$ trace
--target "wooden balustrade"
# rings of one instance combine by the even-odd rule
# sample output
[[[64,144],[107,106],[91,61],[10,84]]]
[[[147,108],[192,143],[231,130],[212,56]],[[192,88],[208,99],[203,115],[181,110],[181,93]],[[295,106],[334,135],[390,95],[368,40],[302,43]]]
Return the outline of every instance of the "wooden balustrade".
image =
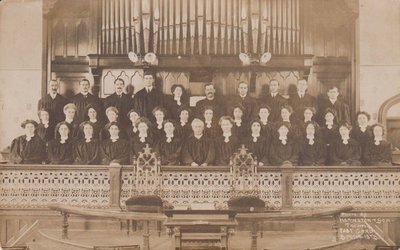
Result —
[[[259,167],[255,178],[259,188],[258,193],[259,197],[265,201],[269,209],[302,209],[351,206],[358,210],[395,210],[400,208],[400,170],[399,166],[387,167],[331,167],[326,166],[316,167],[300,166],[302,167]],[[46,208],[49,204],[56,203],[91,208],[113,208],[124,207],[125,200],[138,193],[135,187],[136,176],[132,166],[103,166],[49,165],[2,165],[0,172],[0,209]],[[229,167],[225,166],[198,168],[179,166],[161,166],[159,195],[174,206],[185,206],[195,203],[211,202],[220,207],[226,206],[226,202],[232,195],[232,175]],[[244,178],[234,185],[240,185],[249,180]]]

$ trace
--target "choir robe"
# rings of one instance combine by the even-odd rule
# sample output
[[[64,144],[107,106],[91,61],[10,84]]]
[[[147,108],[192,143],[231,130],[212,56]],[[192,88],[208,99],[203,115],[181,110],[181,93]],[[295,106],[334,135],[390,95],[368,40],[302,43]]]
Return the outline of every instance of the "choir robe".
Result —
[[[218,124],[215,120],[212,121],[211,126],[212,127],[207,127],[207,124],[206,124],[203,119],[204,125],[205,123],[204,130],[204,135],[210,138],[215,138],[219,135],[221,134],[221,129]]]
[[[36,135],[32,137],[30,141],[26,141],[26,135],[22,135],[14,139],[12,142],[10,150],[10,162],[16,164],[41,164],[46,158],[46,145],[44,141],[40,137]]]
[[[164,98],[163,93],[153,87],[151,91],[148,93],[146,89],[147,88],[144,88],[137,92],[135,96],[134,97],[133,104],[133,108],[138,111],[141,115],[147,118],[152,121],[155,121],[155,117],[154,119],[152,112],[155,107],[159,106],[163,106],[164,102]]]
[[[338,126],[334,124],[331,129],[328,129],[326,125],[321,127],[320,132],[322,139],[328,146],[333,144],[336,140],[340,139],[340,135],[338,129],[339,129]]]
[[[112,162],[117,162],[120,164],[129,164],[130,158],[129,146],[129,141],[124,139],[119,139],[114,142],[110,139],[105,139],[107,140],[102,141],[100,145],[101,164],[108,165]]]
[[[61,143],[59,139],[55,139],[49,142],[48,147],[48,159],[50,164],[72,164],[73,162],[73,143],[71,138],[68,138],[65,143]]]
[[[239,138],[232,131],[232,135],[229,138],[229,142],[225,142],[225,137],[222,135],[220,135],[214,140],[215,144],[215,151],[216,149],[215,156],[215,164],[217,165],[228,166],[230,161],[230,157],[236,152],[239,147]]]
[[[182,139],[176,136],[172,137],[172,138],[171,142],[167,142],[167,139],[164,135],[161,140],[160,139],[156,146],[156,151],[160,157],[161,161],[161,165],[173,165],[177,166],[180,165],[180,159],[182,147],[183,142]]]
[[[196,117],[203,119],[203,112],[205,107],[209,106],[213,108],[213,115],[216,120],[217,120],[222,116],[226,114],[225,105],[223,101],[219,98],[216,97],[212,100],[204,99],[199,101],[196,103],[195,114]]]
[[[112,94],[104,99],[104,110],[105,110],[109,107],[115,107],[119,111],[119,115],[120,121],[123,124],[127,126],[130,122],[127,116],[128,112],[132,109],[133,105],[131,96],[126,95],[128,94],[122,93],[120,97],[115,93]]]
[[[257,103],[256,99],[247,95],[243,98],[241,96],[237,95],[236,95],[231,98],[231,107],[235,105],[235,104],[239,104],[243,106],[245,109],[243,113],[243,118],[242,116],[243,121],[247,123],[249,122],[256,117],[257,107]]]
[[[268,118],[269,121],[272,122],[276,122],[280,120],[281,118],[281,108],[288,103],[287,102],[287,101],[282,95],[278,94],[274,97],[271,96],[271,94],[268,94],[265,99],[260,102],[263,103],[267,105],[271,108],[271,113]]]
[[[162,125],[159,129],[158,126],[159,125],[155,122],[153,123],[152,132],[155,138],[162,138],[165,134],[163,127]]]
[[[134,130],[134,126],[131,124],[125,128],[125,133],[127,137],[127,138],[131,138],[132,137],[138,133],[138,130],[136,126],[135,127],[135,132]]]
[[[198,139],[193,135],[191,135],[186,140],[182,149],[182,163],[185,165],[190,165],[194,162],[200,165],[204,163],[211,165],[214,163],[215,157],[215,146],[213,140],[209,138],[204,135]]]
[[[258,138],[256,142],[254,142],[253,137],[250,135],[245,138],[244,138],[242,142],[249,151],[251,153],[255,156],[258,162],[262,162],[264,166],[265,165],[269,165],[269,161],[268,156],[270,145],[270,140],[266,139],[268,138],[266,137],[261,134]]]
[[[189,99],[187,98],[182,98],[181,96],[181,104],[180,106],[174,98],[174,96],[169,95],[171,96],[166,97],[166,101],[165,106],[167,110],[167,117],[178,122],[179,122],[180,119],[178,111],[181,107],[189,107]]]
[[[55,138],[54,129],[55,129],[53,125],[49,124],[49,125],[47,128],[43,125],[45,124],[40,123],[36,129],[35,131],[38,136],[46,143],[54,139]]]
[[[274,140],[274,141],[271,145],[269,153],[269,158],[271,165],[277,166],[281,166],[285,161],[288,161],[292,163],[292,165],[297,165],[298,161],[299,155],[298,145],[293,141],[289,139],[285,145],[279,140]]]
[[[241,126],[237,126],[237,125],[235,122],[232,129],[232,133],[236,135],[237,136],[239,140],[241,140],[247,136],[249,132],[249,128],[247,124],[242,121]]]
[[[384,140],[380,141],[380,145],[376,145],[374,139],[371,139],[366,143],[363,155],[364,164],[368,166],[380,166],[391,165],[392,161],[392,144]]]
[[[74,119],[74,121],[70,123],[66,122],[70,130],[69,135],[69,137],[75,139],[79,138],[80,134],[80,132],[79,123],[77,123]],[[57,138],[58,135],[59,137],[58,131],[54,131]]]
[[[299,95],[297,92],[295,94],[291,95],[289,99],[288,98],[288,103],[293,109],[293,114],[291,115],[291,119],[295,122],[299,122],[304,120],[304,109],[307,107],[314,107],[316,110],[316,98],[306,93],[301,99]]]
[[[71,102],[75,104],[77,108],[76,117],[75,121],[79,124],[84,121],[86,116],[87,116],[86,112],[86,108],[89,104],[93,105],[98,108],[97,109],[97,115],[99,116],[96,118],[102,121],[104,120],[104,114],[103,105],[100,99],[89,92],[86,97],[81,93],[79,93],[72,97]]]
[[[143,152],[143,150],[146,146],[148,144],[150,148],[155,149],[156,143],[157,143],[156,138],[149,133],[148,134],[144,142],[141,142],[139,137],[139,133],[137,133],[137,134],[130,138],[130,142],[131,156],[138,156],[140,152]]]
[[[184,140],[189,136],[191,135],[192,131],[191,124],[189,122],[184,125],[183,127],[181,123],[178,123],[177,126],[177,135]]]
[[[354,126],[350,133],[350,137],[354,139],[360,144],[362,150],[362,152],[368,142],[373,139],[373,132],[371,127],[369,126],[367,126],[365,131],[364,132],[362,131],[361,130],[359,126]]]
[[[274,124],[273,124],[270,122],[269,122],[265,124],[261,122],[261,132],[260,132],[262,136],[266,138],[267,140],[271,140],[273,138],[274,130]]]
[[[85,139],[80,139],[82,140],[77,141],[74,146],[73,148],[74,164],[83,165],[96,165],[100,163],[100,143],[97,139],[92,139],[89,143],[88,141],[87,143]]]
[[[110,138],[110,136],[109,132],[107,128],[108,124],[107,124],[102,127],[104,128],[101,128],[99,135],[100,140],[105,140]],[[119,133],[119,138],[124,139],[128,139],[126,126],[122,125],[124,124],[119,123],[120,132]]]
[[[49,109],[51,122],[53,122],[56,124],[64,120],[65,116],[63,110],[64,106],[68,103],[68,100],[64,97],[59,94],[56,94],[56,97],[53,99],[50,94],[48,94],[38,101],[38,110],[43,109],[47,109],[48,111]]]
[[[328,150],[326,144],[321,138],[317,137],[315,137],[313,146],[309,144],[309,140],[306,138],[304,138],[300,147],[299,151],[299,159],[303,166],[324,166],[327,160]]]
[[[338,99],[333,105],[330,100],[328,98],[324,98],[319,102],[318,109],[318,121],[322,127],[325,123],[325,118],[324,120],[326,108],[327,109],[328,108],[335,110],[336,112],[335,120],[338,125],[342,122],[347,121],[345,122],[350,122],[350,115],[349,106],[344,102]]]
[[[334,142],[329,148],[330,160],[330,165],[336,166],[343,165],[350,165],[357,166],[361,165],[360,158],[361,160],[361,149],[359,143],[353,139],[350,138],[348,141],[348,144],[344,144],[341,138],[340,138]]]

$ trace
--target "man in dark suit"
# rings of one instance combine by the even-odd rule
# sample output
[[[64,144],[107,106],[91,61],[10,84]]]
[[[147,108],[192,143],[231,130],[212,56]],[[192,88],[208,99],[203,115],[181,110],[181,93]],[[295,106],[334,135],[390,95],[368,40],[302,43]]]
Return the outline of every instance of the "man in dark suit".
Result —
[[[249,96],[248,93],[248,84],[245,82],[240,82],[238,86],[238,95],[233,96],[232,100],[232,104],[231,107],[235,105],[235,104],[239,104],[243,106],[244,107],[244,111],[243,118],[244,122],[249,122],[256,117],[257,110],[257,103],[255,99],[255,98]],[[231,115],[232,117],[232,114],[228,114]]]
[[[333,109],[336,113],[336,123],[339,124],[343,122],[347,122],[350,123],[350,115],[349,106],[343,101],[338,99],[339,94],[339,90],[337,86],[331,86],[327,91],[327,98],[322,99],[319,104],[318,110],[319,110],[318,120],[321,125],[325,124],[324,117],[324,113],[327,108],[329,108]]]
[[[214,119],[218,120],[221,116],[225,114],[225,107],[223,103],[220,98],[217,98],[215,94],[216,90],[213,84],[214,83],[207,83],[205,86],[205,91],[206,99],[201,100],[196,103],[196,116],[199,118],[203,118],[202,114],[205,107],[209,106],[213,108],[214,114],[213,113]]]
[[[290,96],[290,97],[288,101],[289,105],[293,108],[293,114],[291,115],[291,119],[293,122],[297,122],[304,121],[304,109],[307,107],[312,107],[316,109],[316,98],[312,96],[307,93],[308,84],[307,80],[303,79],[299,79],[297,83],[297,92]]]
[[[87,115],[85,112],[86,108],[89,104],[93,105],[98,108],[99,112],[99,120],[104,120],[104,115],[103,106],[99,98],[90,93],[89,92],[90,87],[90,83],[88,79],[82,79],[79,83],[80,93],[79,93],[72,97],[71,103],[75,104],[77,108],[76,118],[76,122],[79,124],[84,121]]]
[[[63,110],[64,106],[68,103],[68,100],[64,97],[62,95],[58,94],[59,84],[56,80],[50,80],[49,82],[49,86],[50,90],[48,94],[38,101],[38,110],[45,109],[47,109],[50,113],[50,117],[51,121],[49,122],[53,122],[56,124],[64,120],[65,118]]]
[[[132,104],[131,97],[126,94],[123,92],[125,85],[125,83],[123,79],[118,78],[114,81],[115,93],[105,98],[104,103],[104,109],[107,109],[109,107],[116,107],[119,113],[119,122],[120,122],[124,125],[129,125],[129,121],[127,116],[128,112],[132,109]]]
[[[154,84],[155,80],[155,76],[153,72],[149,71],[145,71],[144,76],[144,81],[145,87],[136,93],[134,97],[133,104],[133,108],[141,114],[146,117],[152,121],[155,121],[152,112],[155,107],[163,105],[163,93],[155,88]]]
[[[274,79],[269,82],[269,89],[270,93],[266,96],[266,99],[261,101],[261,102],[266,104],[267,105],[271,108],[271,113],[269,117],[268,117],[270,122],[276,122],[281,120],[281,115],[280,115],[282,107],[287,104],[287,100],[281,95],[280,95],[278,91],[279,89],[279,81]]]

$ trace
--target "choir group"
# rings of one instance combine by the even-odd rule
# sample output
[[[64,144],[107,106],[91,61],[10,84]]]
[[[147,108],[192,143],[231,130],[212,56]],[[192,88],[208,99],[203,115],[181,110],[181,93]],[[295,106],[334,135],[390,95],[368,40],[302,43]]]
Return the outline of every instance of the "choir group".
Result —
[[[228,97],[219,97],[212,83],[205,85],[205,99],[198,101],[195,107],[189,107],[189,97],[182,85],[173,85],[171,89],[172,95],[168,97],[154,87],[155,75],[147,70],[144,75],[145,87],[133,95],[132,86],[128,94],[124,93],[125,83],[121,78],[114,81],[115,93],[102,100],[88,92],[91,86],[87,79],[81,80],[79,84],[80,92],[69,100],[58,94],[59,83],[53,80],[49,82],[50,92],[38,102],[39,123],[33,120],[26,120],[22,124],[25,134],[14,139],[11,146],[10,162],[20,164],[109,164],[113,162],[128,164],[148,145],[159,155],[162,165],[188,165],[193,166],[228,165],[231,155],[243,145],[255,156],[259,165],[267,165],[278,166],[286,164],[311,166],[332,165],[391,165],[392,146],[384,138],[384,128],[381,124],[369,125],[370,115],[365,112],[358,112],[354,126],[350,125],[349,106],[339,98],[339,91],[336,86],[328,89],[326,98],[319,101],[307,93],[308,82],[300,78],[297,84],[297,91],[286,99],[278,93],[279,83],[276,79],[269,82],[269,92],[265,97],[258,99],[248,96],[248,83],[240,82],[237,95]]]

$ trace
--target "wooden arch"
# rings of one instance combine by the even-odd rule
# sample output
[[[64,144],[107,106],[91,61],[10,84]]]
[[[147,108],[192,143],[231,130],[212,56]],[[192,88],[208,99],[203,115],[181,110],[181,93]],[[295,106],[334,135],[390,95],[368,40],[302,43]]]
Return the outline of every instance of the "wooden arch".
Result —
[[[379,109],[378,114],[378,122],[381,123],[387,128],[387,114],[390,108],[395,105],[399,103],[400,103],[400,94],[398,94],[390,98],[383,103]]]

